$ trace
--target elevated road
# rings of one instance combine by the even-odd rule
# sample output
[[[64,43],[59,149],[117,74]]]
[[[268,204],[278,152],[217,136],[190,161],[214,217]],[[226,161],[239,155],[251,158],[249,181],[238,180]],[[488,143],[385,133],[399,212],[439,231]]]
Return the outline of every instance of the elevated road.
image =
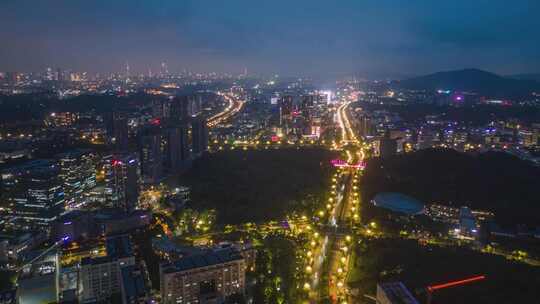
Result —
[[[226,93],[217,93],[222,96],[227,103],[227,106],[220,112],[214,115],[208,119],[207,124],[208,128],[213,128],[222,123],[230,119],[239,112],[241,111],[246,101],[240,100],[232,94]]]

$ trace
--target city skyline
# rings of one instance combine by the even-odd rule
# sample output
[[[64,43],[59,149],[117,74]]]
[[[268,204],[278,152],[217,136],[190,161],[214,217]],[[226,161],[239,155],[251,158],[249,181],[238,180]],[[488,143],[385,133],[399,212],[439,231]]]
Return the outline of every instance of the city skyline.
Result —
[[[540,9],[540,1],[326,0],[264,1],[160,0],[70,1],[0,0],[0,302],[6,304],[69,303],[244,304],[251,303],[368,304],[536,303],[540,297],[540,65]]]
[[[483,69],[504,75],[536,72],[540,71],[540,42],[529,38],[539,35],[540,21],[533,15],[540,7],[538,2],[521,0],[508,5],[505,1],[478,1],[472,4],[462,0],[449,3],[434,3],[414,0],[404,5],[394,1],[368,1],[361,3],[352,0],[330,5],[327,1],[299,1],[292,3],[254,3],[247,0],[213,4],[206,1],[163,1],[158,4],[146,0],[135,3],[120,1],[110,3],[95,1],[88,3],[61,1],[54,5],[44,2],[23,1],[6,1],[0,4],[0,26],[13,30],[0,32],[0,40],[6,42],[0,50],[0,68],[6,71],[40,71],[48,67],[56,67],[93,72],[110,72],[123,71],[128,61],[132,73],[158,72],[162,62],[167,62],[170,72],[180,72],[184,70],[241,73],[246,67],[250,73],[314,76],[323,73],[329,77],[346,74],[373,75],[380,77],[404,77],[469,67]]]

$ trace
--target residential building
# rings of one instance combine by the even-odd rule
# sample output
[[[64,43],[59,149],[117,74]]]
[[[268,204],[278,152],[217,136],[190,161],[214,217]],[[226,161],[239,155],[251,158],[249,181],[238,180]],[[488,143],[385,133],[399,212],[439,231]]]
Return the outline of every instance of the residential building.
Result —
[[[160,265],[160,271],[161,297],[163,303],[221,303],[225,297],[235,294],[243,294],[245,289],[245,261],[241,254],[236,250],[232,248],[226,248],[186,257],[180,259],[175,262]]]

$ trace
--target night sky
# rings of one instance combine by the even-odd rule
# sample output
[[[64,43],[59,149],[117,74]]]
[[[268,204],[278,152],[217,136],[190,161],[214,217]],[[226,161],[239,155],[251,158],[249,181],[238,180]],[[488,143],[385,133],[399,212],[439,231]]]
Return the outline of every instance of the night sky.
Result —
[[[275,73],[291,75],[336,75],[349,73],[383,76],[413,75],[436,71],[473,67],[504,74],[532,72],[540,72],[540,0],[454,0],[450,1],[424,0],[196,0],[0,0],[0,71],[41,71],[48,66],[95,72],[120,71],[128,60],[133,71],[146,73],[150,67],[157,71],[160,61],[167,61],[170,71],[180,71],[185,68],[197,71],[241,72],[246,67],[252,73]]]

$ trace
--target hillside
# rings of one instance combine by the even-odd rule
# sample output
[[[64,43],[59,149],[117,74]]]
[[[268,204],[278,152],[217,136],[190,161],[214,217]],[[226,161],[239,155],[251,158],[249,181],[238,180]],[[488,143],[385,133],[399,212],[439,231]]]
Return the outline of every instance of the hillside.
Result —
[[[528,74],[520,74],[508,76],[510,78],[522,80],[527,80],[540,82],[540,73],[536,74],[537,73],[532,73]]]
[[[476,69],[465,69],[461,70],[441,72],[400,81],[399,84],[402,88],[432,90],[444,89],[462,91],[475,92],[490,97],[506,98],[527,96],[536,91],[540,91],[540,83],[532,80],[523,80],[503,77],[496,74]]]

